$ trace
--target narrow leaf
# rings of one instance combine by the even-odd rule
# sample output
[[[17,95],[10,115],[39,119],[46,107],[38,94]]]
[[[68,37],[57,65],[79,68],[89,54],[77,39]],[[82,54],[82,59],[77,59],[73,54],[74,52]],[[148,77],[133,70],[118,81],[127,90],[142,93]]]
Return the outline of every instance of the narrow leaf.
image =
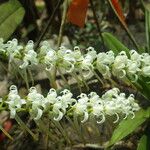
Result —
[[[117,55],[119,52],[124,51],[128,54],[127,55],[129,54],[129,49],[123,45],[120,41],[111,34],[106,32],[102,33],[102,34],[104,41],[105,45]]]
[[[112,4],[118,15],[122,22],[126,25],[125,21],[125,17],[124,16],[123,11],[119,2],[119,0],[111,0]]]
[[[33,138],[33,139],[37,141],[38,140],[36,136],[28,127],[21,119],[16,113],[15,119],[16,121],[20,126],[21,128],[29,133]]]
[[[147,150],[147,136],[145,135],[143,135],[140,140],[138,145],[137,150]]]
[[[11,0],[1,5],[0,6],[0,38],[4,38],[2,39],[7,40],[15,30],[17,27],[21,22],[24,16],[25,10],[24,12],[24,8],[21,5],[18,0]]]
[[[121,121],[117,127],[114,131],[110,141],[108,145],[109,146],[110,146],[114,144],[122,139],[131,133],[144,122],[150,117],[150,107],[146,110],[141,109],[141,110],[135,113],[135,116],[132,120],[130,116],[125,120]]]

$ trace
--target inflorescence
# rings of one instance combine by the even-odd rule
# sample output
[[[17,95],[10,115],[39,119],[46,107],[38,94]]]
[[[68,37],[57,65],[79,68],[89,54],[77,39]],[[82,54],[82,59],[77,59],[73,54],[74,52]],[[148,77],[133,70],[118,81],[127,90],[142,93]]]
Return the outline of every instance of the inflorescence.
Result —
[[[138,54],[135,50],[131,50],[129,56],[124,52],[126,51],[122,51],[116,56],[113,51],[103,52],[97,54],[93,47],[89,47],[86,54],[82,54],[79,47],[74,47],[73,51],[62,46],[56,51],[57,50],[52,49],[47,41],[43,41],[39,49],[39,53],[35,52],[34,49],[34,45],[33,41],[29,41],[25,47],[18,45],[18,43],[17,39],[13,39],[12,41],[8,41],[5,45],[2,39],[0,39],[0,54],[2,54],[6,56],[11,60],[15,59],[17,62],[17,60],[22,62],[20,66],[19,67],[20,69],[24,69],[32,65],[36,65],[40,64],[45,66],[46,71],[51,71],[53,67],[62,69],[68,73],[78,72],[80,73],[85,77],[87,77],[92,76],[95,69],[99,71],[103,76],[105,78],[110,78],[111,76],[112,75],[120,78],[129,77],[132,81],[136,81],[140,77],[138,76],[150,77],[150,55],[147,53]]]
[[[87,121],[90,117],[94,117],[97,121],[97,123],[101,123],[105,122],[106,117],[109,116],[116,116],[116,118],[114,122],[115,123],[119,121],[119,116],[121,116],[125,119],[128,115],[132,115],[131,119],[132,117],[133,119],[135,115],[134,113],[140,109],[139,105],[135,102],[134,96],[135,95],[131,94],[127,97],[125,93],[121,93],[118,88],[114,88],[109,90],[106,92],[100,97],[94,92],[92,92],[88,95],[84,93],[82,93],[76,98],[78,99],[73,98],[73,94],[67,89],[65,89],[59,94],[57,94],[56,90],[52,88],[53,89],[50,89],[46,97],[45,98],[42,94],[38,93],[35,87],[31,87],[28,94],[25,98],[21,98],[15,85],[11,85],[9,93],[7,99],[1,99],[1,103],[5,104],[10,112],[10,116],[11,118],[15,118],[16,113],[17,113],[24,110],[28,112],[34,120],[38,120],[47,115],[56,121],[60,121],[63,117],[68,116],[74,116],[74,115],[81,118],[81,122],[83,123]]]

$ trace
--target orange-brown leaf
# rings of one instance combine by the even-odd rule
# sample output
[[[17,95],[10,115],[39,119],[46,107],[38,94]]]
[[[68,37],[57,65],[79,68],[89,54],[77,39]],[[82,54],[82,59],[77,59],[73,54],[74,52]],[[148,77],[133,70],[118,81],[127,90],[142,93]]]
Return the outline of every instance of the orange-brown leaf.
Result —
[[[68,17],[68,21],[72,22],[71,23],[76,25],[80,27],[84,27],[86,15],[88,7],[89,0],[72,0],[72,1],[69,8],[67,16]]]
[[[123,23],[126,24],[125,21],[125,19],[122,8],[119,2],[119,0],[111,0],[111,2],[115,10]]]

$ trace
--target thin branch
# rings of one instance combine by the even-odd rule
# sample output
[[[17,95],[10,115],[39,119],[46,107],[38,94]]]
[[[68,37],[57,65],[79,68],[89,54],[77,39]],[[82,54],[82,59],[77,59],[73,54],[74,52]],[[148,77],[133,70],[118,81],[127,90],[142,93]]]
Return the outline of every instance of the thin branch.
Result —
[[[63,6],[63,12],[61,24],[59,32],[58,41],[58,47],[60,47],[61,46],[63,33],[66,20],[67,13],[68,5],[68,0],[65,0]]]
[[[102,34],[101,28],[99,24],[98,18],[94,7],[93,0],[90,0],[90,4],[93,12],[93,14],[97,28],[98,31],[103,45],[105,48],[104,41]]]
[[[47,24],[39,38],[35,46],[35,49],[37,49],[41,41],[49,28],[49,27],[53,20],[56,14],[57,10],[61,4],[62,0],[59,0],[58,3],[57,3],[55,8],[47,23]]]

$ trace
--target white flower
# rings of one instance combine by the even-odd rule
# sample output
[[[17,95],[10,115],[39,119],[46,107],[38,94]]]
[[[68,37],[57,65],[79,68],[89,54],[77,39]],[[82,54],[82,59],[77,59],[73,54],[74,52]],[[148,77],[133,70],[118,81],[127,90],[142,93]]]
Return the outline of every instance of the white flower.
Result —
[[[135,61],[128,60],[127,65],[127,70],[128,74],[135,74],[139,71],[140,71],[138,63]]]
[[[46,70],[50,71],[56,64],[57,60],[57,55],[55,51],[51,49],[52,50],[49,50],[44,58],[44,64],[46,64]]]
[[[137,62],[140,66],[141,60],[141,55],[139,54],[134,50],[130,50],[130,58],[131,60]]]
[[[77,103],[73,106],[75,115],[84,115],[83,120],[81,122],[83,123],[87,121],[89,116],[87,110],[87,105],[79,102]]]
[[[77,46],[75,46],[74,49],[73,53],[75,54],[73,54],[75,59],[77,63],[82,61],[83,60],[83,56],[81,52],[79,47]]]
[[[147,53],[143,53],[141,57],[141,61],[142,61],[144,65],[149,66],[150,64],[150,55]]]
[[[114,69],[119,70],[121,70],[125,68],[127,63],[128,58],[125,52],[124,51],[120,52],[118,56],[117,55],[114,61],[114,64],[113,65]]]
[[[38,64],[37,53],[33,50],[29,50],[25,55],[23,59],[23,61],[24,61],[22,65],[18,66],[22,69],[23,69],[30,65],[30,64],[33,65],[37,65]]]
[[[62,107],[66,108],[65,109],[69,107],[67,106],[72,106],[73,103],[76,103],[76,100],[72,98],[73,94],[67,89],[64,90],[60,93],[63,93],[63,95],[58,97],[58,98],[61,102],[62,103]]]
[[[87,108],[88,104],[88,100],[89,100],[86,94],[82,93],[82,95],[81,93],[79,97],[78,95],[79,98],[76,104],[73,106],[75,115],[83,115],[84,116],[82,121],[81,122],[83,123],[87,121],[89,116]]]
[[[73,103],[76,103],[76,100],[72,98],[73,94],[68,90],[66,89],[61,92],[63,94],[62,96],[58,96],[57,99],[58,100],[54,103],[53,108],[53,110],[52,110],[55,115],[58,115],[57,119],[55,116],[54,119],[54,120],[59,121],[61,120],[66,112],[66,110],[70,105],[71,107]]]
[[[95,117],[96,116],[97,119],[101,119],[100,120],[96,122],[99,124],[100,124],[104,122],[105,122],[105,116],[104,109],[104,105],[102,104],[97,104],[93,106],[92,109],[92,113]]]
[[[96,58],[97,54],[93,47],[90,47],[86,50],[88,51],[84,56],[83,60],[81,61],[80,68],[82,72],[84,77],[87,78],[87,77],[91,77],[93,74],[92,70],[94,69],[93,64],[93,63]]]
[[[142,67],[141,71],[143,75],[149,77],[150,75],[150,65],[148,66],[146,66]]]
[[[114,98],[118,97],[119,91],[119,89],[117,88],[113,88],[111,89],[106,92],[104,92],[106,93],[102,95],[102,100],[104,100],[111,101],[113,97]]]
[[[43,113],[43,109],[45,106],[45,101],[44,96],[39,93],[37,93],[37,91],[35,87],[31,87],[30,90],[29,94],[27,95],[27,99],[29,103],[30,106],[31,104],[31,111],[30,113],[32,117],[36,120],[40,119],[41,118]]]
[[[110,78],[111,76],[110,67],[109,69],[110,65],[114,62],[114,53],[111,51],[110,51],[106,53],[99,53],[97,56],[96,66],[100,73],[106,78]]]
[[[10,118],[15,118],[16,112],[17,110],[21,108],[23,104],[26,104],[26,101],[24,99],[20,99],[22,98],[18,95],[18,91],[16,86],[14,85],[13,84],[10,88],[10,93],[9,91],[7,102],[6,103],[8,104],[10,111]]]
[[[117,55],[112,66],[112,72],[114,75],[120,77],[118,78],[122,78],[125,77],[126,73],[126,71],[125,71],[128,59],[128,58],[125,52],[123,51],[121,52],[120,52],[118,56]]]
[[[20,55],[20,50],[24,49],[23,48],[23,46],[18,45],[18,40],[16,39],[11,40],[13,41],[8,41],[6,45],[6,53],[10,58],[10,60],[16,56],[16,55]]]
[[[108,115],[113,116],[111,115],[116,115],[116,120],[112,123],[114,123],[118,122],[119,118],[117,107],[115,102],[113,101],[109,101],[105,102],[105,107],[104,105],[105,109],[105,114]]]
[[[46,96],[45,101],[46,105],[49,104],[53,104],[57,102],[58,101],[57,96],[56,90],[52,88],[51,88],[47,95],[47,98]]]
[[[113,51],[109,51],[106,53],[103,52],[98,54],[97,57],[97,62],[98,64],[111,65],[114,61],[115,58],[114,55]]]
[[[25,47],[25,53],[26,53],[31,50],[34,50],[34,42],[31,40],[30,39]]]
[[[50,46],[50,45],[48,41],[44,41],[41,43],[40,52],[40,56],[45,56],[49,51],[53,51],[53,50]]]
[[[51,111],[55,114],[53,115],[57,115],[57,117],[54,117],[55,122],[56,121],[60,121],[63,117],[66,111],[66,110],[63,106],[62,108],[62,103],[60,101],[56,102],[53,106],[53,110]]]
[[[100,103],[101,103],[101,99],[100,98],[96,93],[97,92],[92,92],[88,95],[89,97],[89,102],[91,106],[96,105]]]
[[[74,52],[70,50],[65,48],[66,47],[60,47],[60,50],[58,52],[59,62],[59,66],[65,69],[67,73],[68,72],[73,72],[74,68],[74,65],[76,61],[74,57]]]

